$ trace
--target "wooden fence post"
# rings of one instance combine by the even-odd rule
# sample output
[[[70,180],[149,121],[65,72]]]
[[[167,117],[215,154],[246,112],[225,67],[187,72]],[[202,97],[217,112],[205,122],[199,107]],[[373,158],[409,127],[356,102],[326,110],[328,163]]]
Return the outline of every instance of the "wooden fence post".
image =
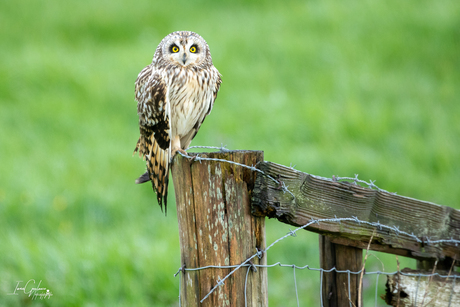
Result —
[[[250,170],[233,164],[213,161],[192,161],[177,154],[173,163],[172,172],[175,190],[180,239],[181,261],[186,269],[198,268],[212,265],[217,266],[239,265],[259,250],[265,248],[265,225],[263,217],[253,217],[250,212],[250,198],[254,185],[256,174]],[[243,267],[232,275],[207,298],[201,304],[200,302],[232,269],[209,268],[195,271],[182,271],[181,276],[181,306],[245,306],[245,292],[248,306],[268,306],[266,268]],[[222,153],[199,153],[201,158],[217,158],[232,161],[251,166],[263,160],[263,151],[233,151]],[[253,264],[266,264],[266,255],[260,259],[256,256],[253,260]],[[245,290],[246,276],[247,284]]]
[[[360,302],[362,299],[358,293],[360,278],[360,274],[351,274],[348,280],[348,273],[338,273],[332,271],[329,273],[323,272],[322,287],[322,296],[323,306],[328,307],[348,307],[352,302],[352,306],[362,306]],[[362,269],[362,249],[354,247],[346,246],[332,243],[327,236],[319,235],[320,261],[321,268],[328,270],[334,267],[340,271],[350,270],[352,272],[356,272]],[[350,280],[350,285],[348,284]]]

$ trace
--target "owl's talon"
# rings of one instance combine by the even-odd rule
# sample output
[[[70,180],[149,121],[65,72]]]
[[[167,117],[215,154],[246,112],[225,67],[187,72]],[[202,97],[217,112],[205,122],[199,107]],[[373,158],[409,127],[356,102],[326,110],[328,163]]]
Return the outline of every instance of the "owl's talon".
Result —
[[[182,149],[178,149],[177,151],[186,156],[188,156],[187,152],[186,151]]]

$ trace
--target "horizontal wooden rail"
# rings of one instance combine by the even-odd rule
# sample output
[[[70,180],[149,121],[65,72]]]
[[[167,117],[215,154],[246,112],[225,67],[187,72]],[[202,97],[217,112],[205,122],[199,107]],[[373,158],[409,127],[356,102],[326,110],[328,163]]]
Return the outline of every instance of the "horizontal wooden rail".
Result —
[[[437,259],[448,262],[454,259],[460,259],[460,246],[450,243],[428,244],[429,240],[451,239],[460,240],[460,211],[449,207],[360,186],[352,183],[329,180],[298,171],[291,168],[270,162],[261,162],[256,167],[273,178],[258,175],[252,197],[251,206],[252,214],[256,216],[266,216],[294,226],[301,226],[307,224],[313,219],[348,218],[353,216],[360,220],[395,227],[395,231],[352,221],[315,223],[305,229],[329,236],[329,240],[333,243],[366,249],[373,232],[376,230],[369,249],[424,260]],[[399,233],[398,229],[418,237],[423,243],[418,242],[413,237]],[[283,183],[289,189],[290,193],[283,189]]]

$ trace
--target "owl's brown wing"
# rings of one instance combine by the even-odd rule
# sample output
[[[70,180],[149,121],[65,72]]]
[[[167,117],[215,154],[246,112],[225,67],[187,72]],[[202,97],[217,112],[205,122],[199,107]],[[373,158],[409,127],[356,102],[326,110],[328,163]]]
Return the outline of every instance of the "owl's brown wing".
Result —
[[[170,150],[170,133],[168,105],[166,97],[166,86],[159,74],[155,72],[152,66],[148,66],[142,70],[137,79],[135,85],[135,97],[137,101],[140,135],[134,153],[139,151],[139,155],[145,159],[147,163],[147,173],[140,176],[135,183],[142,183],[151,180],[153,189],[157,195],[157,199],[161,209],[164,201],[165,209],[165,214],[167,209],[167,199],[169,172]]]

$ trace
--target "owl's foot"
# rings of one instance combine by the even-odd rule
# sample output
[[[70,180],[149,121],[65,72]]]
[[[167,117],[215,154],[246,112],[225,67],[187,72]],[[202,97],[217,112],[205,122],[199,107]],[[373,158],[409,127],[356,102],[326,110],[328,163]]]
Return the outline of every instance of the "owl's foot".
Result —
[[[171,158],[170,163],[172,166],[174,158],[177,153],[179,152],[184,155],[188,156],[187,152],[184,150],[180,148],[178,149],[172,149],[171,154]]]
[[[187,152],[185,150],[178,148],[180,149],[172,149],[171,153],[171,157],[174,158],[175,155],[179,152],[183,155],[187,155]]]
[[[182,149],[180,149],[176,150],[184,155],[188,155],[186,151]]]

